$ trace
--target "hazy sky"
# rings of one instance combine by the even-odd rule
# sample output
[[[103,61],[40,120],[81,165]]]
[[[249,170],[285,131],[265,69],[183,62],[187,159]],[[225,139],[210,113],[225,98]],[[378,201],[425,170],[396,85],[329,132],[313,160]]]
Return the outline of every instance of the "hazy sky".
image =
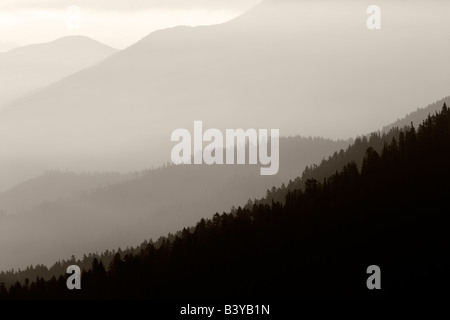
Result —
[[[192,26],[219,23],[224,22],[240,14],[260,2],[259,0],[108,0],[0,0],[0,41],[8,41],[23,45],[51,41],[57,38],[69,35],[85,35],[117,48],[122,49],[134,43],[154,30],[180,25],[188,25]],[[73,11],[67,9],[72,6],[76,6]],[[81,12],[77,15],[77,7]]]

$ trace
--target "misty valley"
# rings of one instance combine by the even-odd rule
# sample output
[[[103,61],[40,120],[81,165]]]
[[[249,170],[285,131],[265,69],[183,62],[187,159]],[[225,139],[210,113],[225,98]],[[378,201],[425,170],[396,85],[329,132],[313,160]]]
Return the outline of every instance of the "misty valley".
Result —
[[[445,211],[450,190],[450,61],[449,22],[450,2],[435,0],[380,0],[373,4],[357,0],[333,0],[146,1],[80,1],[65,8],[62,4],[7,1],[0,3],[0,300],[152,300],[148,307],[165,308],[164,301],[171,303],[161,318],[196,317],[214,318],[223,315],[283,316],[274,301],[293,301],[330,300],[448,300],[449,218]]]

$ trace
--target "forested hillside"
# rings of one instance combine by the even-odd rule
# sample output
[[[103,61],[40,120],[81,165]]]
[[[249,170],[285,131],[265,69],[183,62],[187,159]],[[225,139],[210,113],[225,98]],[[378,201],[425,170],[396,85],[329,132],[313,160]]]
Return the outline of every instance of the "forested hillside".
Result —
[[[82,290],[67,291],[64,276],[47,281],[40,279],[26,284],[0,289],[3,298],[252,298],[315,298],[319,297],[364,298],[445,297],[445,291],[450,283],[446,273],[450,267],[448,255],[449,234],[448,230],[450,219],[445,210],[448,204],[450,169],[450,113],[445,103],[441,112],[428,118],[417,129],[413,126],[404,129],[378,152],[371,146],[367,147],[360,170],[355,161],[348,162],[342,169],[322,180],[306,179],[304,188],[287,191],[284,201],[250,206],[229,213],[217,214],[211,219],[203,219],[192,229],[183,229],[177,236],[161,240],[158,246],[149,242],[138,251],[123,255],[116,253],[107,269],[102,261],[94,258],[91,270],[85,270],[82,275]],[[382,290],[369,291],[366,286],[366,268],[371,265],[380,265],[382,277]]]
[[[205,165],[183,166],[169,165],[127,174],[80,174],[61,173],[47,174],[24,183],[0,195],[0,257],[0,270],[24,269],[31,264],[43,264],[49,266],[56,261],[74,255],[79,259],[85,253],[136,245],[149,238],[156,238],[194,224],[202,218],[210,218],[214,213],[228,210],[234,205],[244,204],[250,199],[263,197],[266,190],[300,174],[306,165],[320,161],[334,152],[349,145],[350,141],[295,136],[280,138],[280,169],[276,176],[260,176],[260,165],[218,166]]]

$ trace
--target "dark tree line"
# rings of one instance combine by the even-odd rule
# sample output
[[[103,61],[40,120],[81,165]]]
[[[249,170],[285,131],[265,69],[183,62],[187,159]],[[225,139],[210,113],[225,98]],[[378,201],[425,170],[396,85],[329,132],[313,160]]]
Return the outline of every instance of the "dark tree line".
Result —
[[[50,267],[40,264],[33,266],[29,266],[22,270],[20,269],[16,270],[12,269],[8,271],[0,271],[0,286],[8,287],[12,285],[18,286],[17,282],[22,285],[30,282],[30,279],[37,279],[38,277],[42,280],[49,280],[65,274],[67,269],[71,265],[76,265],[83,269],[87,270],[91,269],[95,259],[102,262],[104,265],[109,266],[117,253],[122,257],[128,254],[138,254],[140,250],[146,247],[149,243],[158,248],[165,239],[174,239],[175,235],[170,234],[166,237],[161,237],[155,242],[151,240],[149,241],[145,241],[138,246],[134,247],[128,247],[123,250],[120,248],[117,250],[107,250],[99,254],[99,252],[86,254],[80,259],[76,259],[73,255],[67,260],[64,259],[56,262]]]
[[[38,277],[36,281],[13,285],[8,289],[0,286],[0,296],[4,298],[191,298],[251,298],[255,299],[282,298],[448,298],[447,288],[450,284],[447,274],[450,267],[448,255],[450,242],[448,204],[450,173],[450,112],[445,104],[441,112],[429,117],[416,129],[412,126],[399,131],[389,143],[384,142],[380,152],[371,146],[367,148],[360,167],[355,161],[350,161],[338,171],[320,180],[309,178],[303,182],[304,187],[295,189],[282,188],[286,194],[283,201],[260,202],[222,214],[216,213],[212,219],[203,219],[192,229],[184,229],[170,238],[162,239],[158,247],[149,242],[137,252],[131,252],[123,255],[116,253],[107,269],[102,261],[95,258],[91,267],[82,272],[82,290],[67,290],[64,276],[45,281]],[[372,264],[381,267],[381,290],[368,290],[366,286],[366,268]]]
[[[323,159],[320,164],[313,164],[306,167],[301,176],[289,181],[286,186],[284,185],[280,188],[273,187],[271,190],[268,190],[265,198],[258,200],[252,201],[251,204],[269,204],[273,201],[278,202],[284,202],[288,191],[291,191],[305,188],[306,181],[309,179],[315,179],[320,181],[340,171],[350,162],[354,161],[360,170],[367,149],[371,148],[380,153],[381,153],[385,144],[392,141],[394,138],[398,140],[401,129],[396,127],[386,132],[375,132],[369,135],[356,138],[353,144],[349,146],[346,150],[337,151],[327,159]],[[411,126],[405,126],[402,131],[410,130]]]

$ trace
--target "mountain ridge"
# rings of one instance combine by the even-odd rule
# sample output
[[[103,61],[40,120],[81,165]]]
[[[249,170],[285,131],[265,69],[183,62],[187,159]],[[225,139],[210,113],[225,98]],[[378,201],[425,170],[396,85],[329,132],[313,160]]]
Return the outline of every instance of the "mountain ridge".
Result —
[[[118,50],[103,44],[98,41],[85,36],[67,36],[48,42],[31,44],[17,47],[9,51],[0,53],[0,65],[2,72],[0,79],[4,85],[0,89],[0,111],[6,103],[11,103],[16,99],[37,91],[77,71],[96,64],[104,59]]]
[[[216,213],[211,219],[202,219],[193,227],[186,227],[155,242],[149,240],[134,248],[86,256],[82,260],[58,261],[50,271],[43,267],[29,268],[24,272],[1,273],[2,278],[23,280],[24,275],[54,274],[51,280],[40,278],[30,287],[16,284],[8,289],[0,287],[0,293],[4,298],[55,297],[75,298],[138,297],[165,299],[184,298],[223,298],[236,297],[236,289],[245,284],[239,292],[239,297],[296,299],[327,298],[377,299],[381,297],[395,299],[407,297],[441,298],[448,295],[442,282],[450,260],[444,254],[449,239],[447,229],[449,218],[439,210],[445,206],[449,174],[450,113],[445,103],[441,111],[431,116],[416,128],[412,127],[392,130],[386,135],[382,152],[378,153],[372,146],[365,150],[361,168],[352,160],[321,182],[310,177],[303,188],[286,191],[283,202],[271,200],[271,204],[257,203],[222,214]],[[65,284],[67,275],[60,273],[69,262],[92,266],[83,270],[84,291],[67,291]],[[367,290],[367,267],[374,263],[390,273],[383,282],[385,290]],[[221,279],[223,286],[211,281],[212,278]],[[416,260],[415,268],[403,268]],[[194,276],[197,286],[188,286]],[[356,143],[348,149],[362,146]]]

